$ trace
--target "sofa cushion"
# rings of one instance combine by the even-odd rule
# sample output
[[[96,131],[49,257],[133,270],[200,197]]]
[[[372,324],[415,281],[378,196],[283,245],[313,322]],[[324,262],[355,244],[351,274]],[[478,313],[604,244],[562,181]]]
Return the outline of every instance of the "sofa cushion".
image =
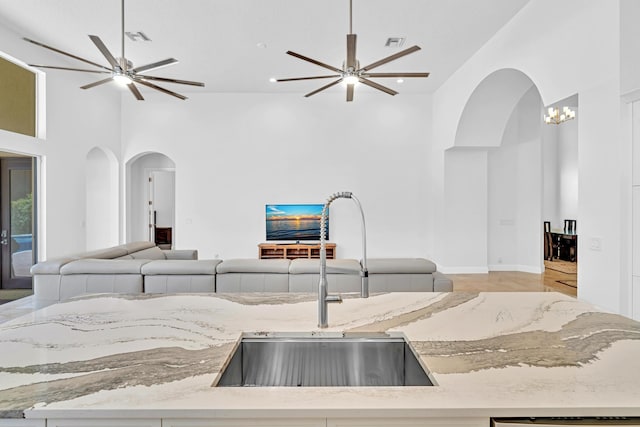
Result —
[[[155,261],[151,261],[143,266],[141,270],[143,275],[216,275],[216,266],[222,262],[221,260],[157,260]]]
[[[198,260],[198,250],[188,250],[164,249],[163,252],[167,260]]]
[[[92,259],[83,259],[70,262],[62,267],[60,269],[60,274],[64,275],[83,274],[109,274],[113,275],[122,274],[141,274],[141,267],[151,261],[147,260],[114,260]]]
[[[127,254],[127,250],[119,246],[89,251],[73,255],[71,257],[79,259],[84,259],[88,258],[95,259],[113,259]]]
[[[148,241],[138,241],[136,242],[132,242],[124,244],[119,246],[122,250],[123,249],[129,254],[147,249],[155,246],[156,245],[152,242]]]
[[[228,273],[277,273],[288,274],[289,270],[290,260],[286,259],[232,259],[230,260],[226,260],[217,265],[217,273],[221,274]]]
[[[356,259],[326,259],[326,270],[328,274],[350,274],[359,275],[361,269],[360,264]],[[320,268],[320,259],[311,259],[301,258],[292,260],[289,269],[289,274],[319,274]]]
[[[144,249],[136,252],[130,252],[129,255],[134,259],[162,260],[167,260],[163,250],[156,246],[152,246],[154,247]]]
[[[432,273],[436,271],[436,265],[432,262],[423,258],[373,258],[371,259],[367,259],[367,268],[370,274],[376,274],[395,273],[402,274],[409,274]]]
[[[57,258],[37,263],[31,267],[30,271],[32,275],[51,274],[60,274],[60,268],[66,264],[73,261],[78,258]]]

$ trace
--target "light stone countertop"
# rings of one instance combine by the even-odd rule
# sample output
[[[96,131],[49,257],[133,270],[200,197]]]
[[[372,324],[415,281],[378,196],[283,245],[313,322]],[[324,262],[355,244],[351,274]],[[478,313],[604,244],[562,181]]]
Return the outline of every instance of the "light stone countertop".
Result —
[[[621,316],[603,312],[586,303],[557,293],[392,293],[375,295],[367,299],[350,298],[329,307],[329,329],[318,330],[316,296],[307,294],[244,294],[98,295],[58,303],[0,325],[0,418],[95,417],[298,417],[353,416],[364,413],[370,416],[446,417],[453,416],[640,416],[640,323]],[[287,387],[219,388],[211,387],[242,333],[321,335],[391,331],[406,336],[438,384],[434,387]]]

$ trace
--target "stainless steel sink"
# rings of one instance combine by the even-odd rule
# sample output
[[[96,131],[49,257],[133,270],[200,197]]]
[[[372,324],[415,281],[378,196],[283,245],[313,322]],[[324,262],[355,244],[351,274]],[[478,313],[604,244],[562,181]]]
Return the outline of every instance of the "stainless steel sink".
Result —
[[[215,385],[219,387],[245,386],[250,387],[299,386],[433,386],[432,382],[407,342],[401,337],[372,338],[368,337],[347,338],[285,337],[253,337],[241,339],[226,368]]]

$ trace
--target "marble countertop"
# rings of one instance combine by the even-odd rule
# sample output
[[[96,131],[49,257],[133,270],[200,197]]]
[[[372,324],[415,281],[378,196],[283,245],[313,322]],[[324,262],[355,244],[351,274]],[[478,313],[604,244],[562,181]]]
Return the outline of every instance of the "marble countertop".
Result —
[[[97,295],[56,304],[0,325],[0,417],[20,417],[35,418],[95,416],[100,417],[180,417],[325,416],[329,410],[335,416],[354,416],[365,411],[368,416],[582,416],[640,416],[640,323],[621,316],[600,311],[587,303],[556,293],[393,293],[376,295],[366,299],[346,298],[343,303],[329,305],[329,329],[320,331],[317,326],[317,301],[313,294],[261,294]],[[395,387],[221,388],[211,387],[242,333],[340,334],[390,331],[406,336],[438,384],[434,387]]]

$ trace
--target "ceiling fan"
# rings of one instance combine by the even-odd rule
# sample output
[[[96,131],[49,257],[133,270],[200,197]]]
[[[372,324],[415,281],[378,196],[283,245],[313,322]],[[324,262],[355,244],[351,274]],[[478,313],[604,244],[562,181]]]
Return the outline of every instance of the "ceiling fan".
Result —
[[[166,78],[147,75],[143,73],[179,62],[177,59],[171,58],[140,66],[134,68],[132,62],[125,58],[124,0],[121,0],[122,31],[121,56],[117,58],[113,56],[99,37],[94,35],[89,35],[89,37],[109,63],[110,68],[25,37],[24,40],[34,44],[100,68],[98,70],[29,64],[33,67],[104,74],[110,74],[107,78],[82,86],[81,89],[87,89],[114,81],[127,86],[137,100],[145,100],[135,83],[151,88],[183,100],[187,99],[187,97],[152,83],[154,81],[204,87],[204,83],[199,82]]]
[[[356,47],[357,35],[352,33],[352,0],[349,0],[349,34],[347,34],[347,57],[341,69],[291,51],[286,51],[287,54],[335,72],[337,74],[318,76],[276,79],[277,82],[321,79],[330,78],[339,78],[328,84],[305,95],[305,97],[309,97],[344,81],[347,89],[346,98],[347,103],[353,101],[355,83],[361,83],[389,94],[393,96],[397,94],[398,92],[377,83],[368,78],[399,78],[428,77],[429,73],[414,72],[394,73],[371,73],[370,70],[422,49],[418,45],[414,46],[372,63],[361,68],[356,57]]]

